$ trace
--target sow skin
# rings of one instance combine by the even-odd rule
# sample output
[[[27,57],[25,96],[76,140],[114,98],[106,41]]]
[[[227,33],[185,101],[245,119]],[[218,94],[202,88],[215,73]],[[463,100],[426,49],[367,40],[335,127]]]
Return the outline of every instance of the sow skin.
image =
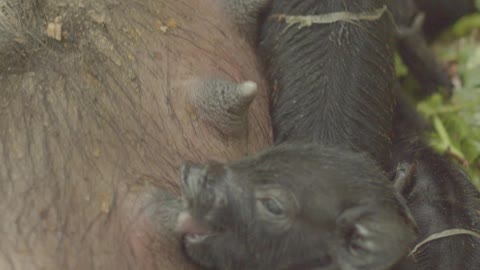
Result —
[[[1,0],[0,7],[0,210],[2,217],[0,233],[0,269],[73,269],[160,269],[164,270],[197,269],[184,258],[178,240],[172,231],[179,206],[175,200],[179,190],[179,168],[185,158],[201,163],[212,158],[222,161],[239,158],[259,151],[272,143],[266,88],[252,46],[239,33],[218,0],[129,0],[121,1],[99,0],[70,1],[50,0]],[[225,126],[212,126],[199,104],[206,84],[217,81],[221,89],[239,91],[243,106],[237,107],[242,128],[235,130],[227,121]],[[60,29],[59,36],[47,37],[46,29]],[[237,100],[235,94],[225,94],[225,101]],[[230,108],[218,100],[214,100],[219,109]],[[214,110],[216,118],[221,112]]]

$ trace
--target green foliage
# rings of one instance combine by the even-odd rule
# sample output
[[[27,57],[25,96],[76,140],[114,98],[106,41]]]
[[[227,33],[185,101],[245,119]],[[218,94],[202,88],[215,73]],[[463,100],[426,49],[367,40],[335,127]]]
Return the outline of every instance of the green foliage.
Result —
[[[462,36],[468,34],[468,36],[459,38],[453,41],[437,44],[438,53],[443,61],[455,61],[457,66],[457,85],[451,100],[444,100],[440,94],[436,94],[418,103],[417,107],[431,122],[434,129],[429,136],[431,145],[438,151],[442,153],[447,153],[466,167],[475,184],[480,188],[480,45],[477,39],[477,33],[469,29],[473,24],[480,28],[480,17],[477,13],[475,16],[469,16],[461,20],[451,28],[451,33]]]
[[[396,74],[398,77],[403,77],[408,75],[408,70],[407,68],[402,61],[398,53],[396,53],[394,59],[395,68]]]
[[[478,13],[474,13],[476,14],[469,15],[462,18],[447,32],[455,37],[460,37],[465,36],[472,32],[474,30],[479,28],[480,26],[480,14]]]
[[[432,121],[433,131],[430,135],[430,143],[438,152],[443,153],[448,152],[451,156],[456,158],[462,165],[466,166],[475,184],[480,187],[480,172],[477,167],[480,161],[480,109],[478,97],[475,102],[465,101],[463,93],[454,96],[454,98],[451,102],[447,103],[442,100],[442,96],[438,94],[434,95],[428,99],[423,101],[418,104],[418,109]],[[479,87],[475,91],[479,92]]]

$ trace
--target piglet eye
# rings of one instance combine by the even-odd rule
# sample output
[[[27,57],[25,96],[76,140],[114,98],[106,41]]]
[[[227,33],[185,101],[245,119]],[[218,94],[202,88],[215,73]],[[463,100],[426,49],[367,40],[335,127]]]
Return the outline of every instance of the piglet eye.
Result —
[[[295,195],[284,187],[272,185],[262,185],[264,186],[257,187],[255,191],[255,213],[261,224],[266,225],[264,228],[266,232],[276,234],[282,234],[291,228],[295,220],[294,218],[299,208]]]
[[[279,202],[271,198],[264,198],[260,199],[261,202],[265,208],[267,210],[272,214],[276,216],[280,216],[284,214],[283,208]]]

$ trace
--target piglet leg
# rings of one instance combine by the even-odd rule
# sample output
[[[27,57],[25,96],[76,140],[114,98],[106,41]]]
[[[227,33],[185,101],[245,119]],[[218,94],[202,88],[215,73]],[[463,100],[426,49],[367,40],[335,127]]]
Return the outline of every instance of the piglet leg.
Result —
[[[398,48],[402,59],[418,82],[423,90],[423,95],[428,95],[440,91],[444,93],[447,97],[451,96],[453,87],[446,69],[431,50],[421,32],[421,27],[423,24],[423,20],[416,19],[411,28],[400,28],[398,35]],[[423,14],[419,14],[416,18],[423,18]]]

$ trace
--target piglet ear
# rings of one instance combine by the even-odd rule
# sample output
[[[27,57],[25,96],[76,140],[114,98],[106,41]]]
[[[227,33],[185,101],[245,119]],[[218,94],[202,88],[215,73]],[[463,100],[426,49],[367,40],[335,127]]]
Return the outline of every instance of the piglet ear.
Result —
[[[394,209],[385,207],[382,205],[365,205],[352,208],[344,211],[337,221],[340,232],[340,245],[337,255],[338,263],[342,270],[380,270],[389,269],[408,253],[416,238],[416,229],[415,224],[410,218],[408,214],[403,213],[404,209]]]

